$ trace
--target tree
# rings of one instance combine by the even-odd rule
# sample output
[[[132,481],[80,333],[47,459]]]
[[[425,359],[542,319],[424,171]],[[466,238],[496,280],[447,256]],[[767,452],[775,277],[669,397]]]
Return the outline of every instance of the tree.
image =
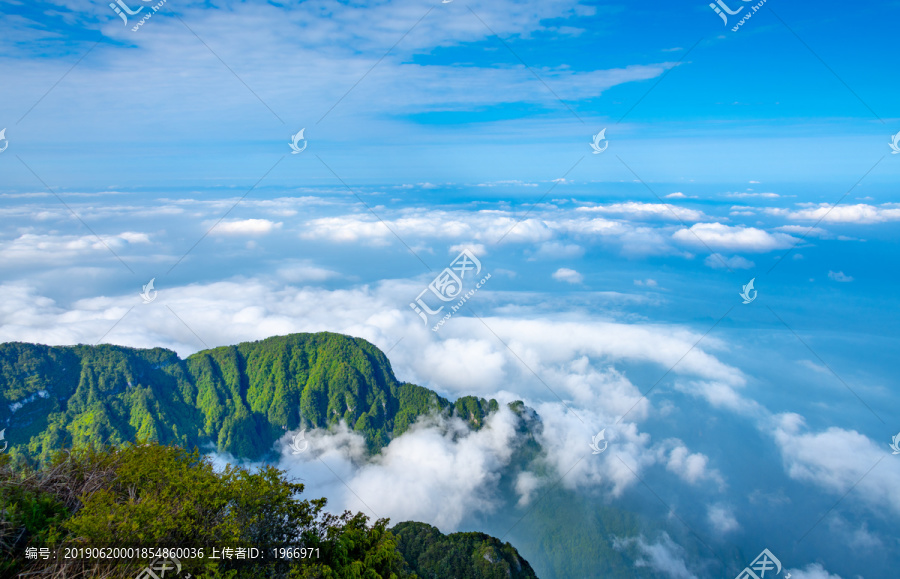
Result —
[[[255,471],[231,466],[217,472],[209,459],[177,447],[150,443],[123,447],[60,452],[49,465],[39,470],[15,469],[5,455],[0,460],[0,569],[4,574],[34,572],[58,577],[133,577],[150,561],[141,558],[102,564],[92,560],[49,563],[24,559],[25,547],[47,547],[62,553],[66,547],[137,547],[205,549],[205,558],[182,558],[183,572],[196,577],[259,577],[399,579],[411,577],[384,518],[369,527],[366,515],[346,512],[339,516],[325,513],[326,499],[300,500],[304,485],[285,480],[284,473],[270,466]],[[253,548],[267,550],[264,560],[209,559],[212,547]],[[317,555],[311,559],[276,559],[272,549],[278,547],[304,547]]]

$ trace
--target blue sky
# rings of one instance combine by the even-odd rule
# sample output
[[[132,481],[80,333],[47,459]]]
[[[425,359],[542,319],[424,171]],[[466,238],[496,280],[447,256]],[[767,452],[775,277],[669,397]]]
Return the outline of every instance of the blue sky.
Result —
[[[297,331],[339,331],[368,339],[388,351],[399,378],[427,385],[450,397],[471,394],[525,400],[544,416],[548,471],[567,474],[597,430],[606,427],[614,452],[583,463],[563,480],[569,488],[632,506],[644,503],[629,463],[696,533],[724,552],[736,545],[751,559],[765,546],[781,553],[795,578],[882,577],[897,565],[898,465],[887,444],[900,428],[900,397],[896,380],[900,158],[888,146],[900,129],[895,29],[900,3],[767,3],[735,33],[704,3],[466,2],[295,3],[189,3],[171,0],[135,33],[103,2],[2,3],[0,121],[9,145],[0,155],[0,339],[60,344],[108,342],[141,347],[166,346],[185,356],[202,348]],[[445,532],[472,524],[462,512],[490,513],[489,504],[466,498],[490,495],[491,473],[505,466],[506,419],[500,417],[488,436],[432,449],[427,428],[387,454],[395,460],[354,469],[352,435],[313,433],[325,456],[341,465],[346,479],[372,489],[391,488],[423,449],[485,466],[467,486],[447,488],[453,478],[420,472],[423,488],[456,496],[459,509],[368,496],[383,514],[440,521]],[[408,305],[464,247],[475,253],[492,279],[439,333],[424,326]],[[680,561],[668,542],[645,538],[670,560],[657,571],[668,577],[718,577],[714,555]],[[325,474],[309,488],[348,508],[361,508]],[[520,480],[523,505],[554,480],[526,477]],[[137,293],[153,277],[160,299],[144,305]],[[759,299],[744,305],[738,292],[753,277]],[[591,138],[605,127],[609,148],[593,155]],[[294,156],[287,144],[303,128],[308,148]],[[559,398],[584,419],[564,413]]]
[[[849,9],[837,3],[819,2],[817,8],[786,6],[760,12],[737,32],[731,32],[707,5],[654,4],[643,8],[570,3],[465,5],[457,2],[436,6],[413,2],[371,4],[367,10],[310,2],[293,5],[225,4],[217,8],[182,3],[172,8],[203,41],[165,10],[134,33],[102,2],[58,5],[5,3],[9,16],[0,65],[7,77],[18,79],[2,87],[3,119],[15,152],[29,156],[53,186],[139,189],[147,186],[253,184],[285,150],[285,139],[306,126],[311,149],[333,163],[345,180],[359,184],[405,179],[455,181],[556,178],[585,151],[585,140],[605,126],[618,153],[643,169],[649,181],[739,184],[753,179],[811,185],[842,178],[852,184],[884,150],[896,113],[897,80],[889,74],[894,48],[890,2]],[[312,159],[296,159],[270,176],[268,184],[334,183],[333,175]],[[615,180],[624,176],[612,158],[580,168],[581,176]],[[35,187],[34,178],[26,170],[3,167],[18,188]],[[413,26],[412,31],[332,110],[332,106]],[[886,184],[897,177],[896,167],[882,167],[870,180]],[[86,57],[23,119],[23,115],[90,49]],[[502,44],[473,13],[504,39]],[[771,13],[775,10],[800,40]],[[523,61],[547,84],[535,80]],[[323,26],[322,11],[333,15]]]

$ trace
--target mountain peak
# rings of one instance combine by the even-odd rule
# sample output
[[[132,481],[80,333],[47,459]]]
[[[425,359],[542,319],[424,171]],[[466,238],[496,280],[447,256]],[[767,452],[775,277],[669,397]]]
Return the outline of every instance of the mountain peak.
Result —
[[[272,451],[274,442],[288,430],[331,427],[342,421],[365,437],[369,452],[377,452],[392,439],[406,431],[419,416],[434,413],[456,414],[476,429],[483,426],[485,417],[499,408],[496,401],[467,396],[452,404],[429,389],[397,380],[386,355],[368,340],[330,332],[290,334],[202,350],[182,360],[174,351],[161,348],[142,349],[111,345],[50,346],[17,342],[0,343],[0,422],[8,428],[7,439],[24,454],[46,459],[53,450],[69,446],[120,444],[136,440],[150,440],[187,447],[215,445],[216,450],[255,460]]]

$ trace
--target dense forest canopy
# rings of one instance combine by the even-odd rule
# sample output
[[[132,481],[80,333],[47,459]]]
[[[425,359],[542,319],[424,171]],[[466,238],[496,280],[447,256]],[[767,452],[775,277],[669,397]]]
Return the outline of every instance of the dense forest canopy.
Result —
[[[40,470],[12,467],[9,455],[0,455],[0,576],[81,577],[136,577],[151,561],[141,556],[104,561],[93,558],[62,558],[68,548],[125,546],[155,548],[204,549],[205,557],[181,557],[182,577],[319,579],[342,578],[389,579],[447,577],[470,578],[536,578],[528,564],[511,545],[477,532],[445,536],[430,526],[405,522],[392,533],[385,518],[372,523],[361,513],[328,514],[325,499],[301,500],[302,487],[271,466],[254,471],[231,466],[217,472],[209,459],[178,447],[150,444],[59,452]],[[265,551],[263,559],[211,558],[212,547]],[[51,559],[26,557],[29,549],[51,552]],[[307,556],[283,557],[278,549],[291,548]]]
[[[497,402],[467,396],[452,403],[426,388],[398,381],[385,354],[364,339],[325,332],[282,336],[201,351],[181,360],[174,352],[161,348],[139,349],[110,345],[49,346],[23,343],[0,343],[0,425],[5,425],[13,453],[46,461],[53,451],[66,447],[116,445],[136,440],[176,444],[185,448],[213,444],[218,451],[253,460],[272,452],[273,443],[287,431],[304,427],[325,428],[342,421],[365,437],[370,452],[376,452],[408,429],[419,416],[431,413],[454,413],[479,429],[485,416],[499,408]]]

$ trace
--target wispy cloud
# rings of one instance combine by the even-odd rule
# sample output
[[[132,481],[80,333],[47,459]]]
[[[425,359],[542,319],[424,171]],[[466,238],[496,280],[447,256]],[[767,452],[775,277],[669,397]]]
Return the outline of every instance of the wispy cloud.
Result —
[[[762,192],[758,193],[754,192],[730,192],[723,195],[724,197],[737,198],[777,198],[781,196],[777,194],[770,192]]]
[[[847,275],[842,271],[835,272],[830,270],[828,273],[828,277],[833,280],[839,282],[849,282],[853,281],[853,277]]]
[[[715,269],[721,269],[725,268],[736,269],[750,269],[754,267],[755,263],[741,256],[737,255],[729,257],[716,253],[707,256],[704,260],[704,264],[709,267]]]

